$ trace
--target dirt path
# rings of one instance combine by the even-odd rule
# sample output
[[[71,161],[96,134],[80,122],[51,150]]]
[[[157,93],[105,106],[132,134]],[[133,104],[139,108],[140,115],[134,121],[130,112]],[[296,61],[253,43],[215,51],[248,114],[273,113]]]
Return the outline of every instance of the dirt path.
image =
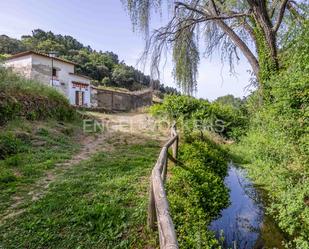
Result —
[[[56,167],[51,170],[46,171],[45,175],[32,185],[29,192],[24,196],[17,195],[13,197],[15,202],[8,209],[0,219],[0,224],[6,220],[22,213],[25,211],[27,206],[41,198],[47,193],[49,186],[68,170],[84,160],[88,160],[93,155],[101,151],[109,151],[114,149],[114,146],[122,144],[135,144],[143,141],[147,138],[164,142],[168,135],[166,131],[156,129],[155,122],[148,114],[134,113],[107,114],[97,113],[88,113],[98,120],[96,128],[99,128],[98,123],[101,123],[102,130],[94,135],[89,135],[85,134],[79,139],[81,143],[81,148],[78,154],[73,155],[71,159],[62,163],[55,165]],[[87,129],[93,129],[93,126],[89,125]]]

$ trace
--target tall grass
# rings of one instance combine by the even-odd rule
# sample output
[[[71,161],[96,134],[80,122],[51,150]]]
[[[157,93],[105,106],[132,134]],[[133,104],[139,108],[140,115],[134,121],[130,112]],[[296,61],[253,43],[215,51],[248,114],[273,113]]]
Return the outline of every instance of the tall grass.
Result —
[[[0,124],[3,124],[8,121],[19,117],[23,117],[30,120],[37,120],[51,118],[59,120],[70,120],[75,118],[75,111],[73,107],[71,107],[66,97],[53,88],[44,85],[36,81],[26,79],[16,74],[11,71],[0,66]]]

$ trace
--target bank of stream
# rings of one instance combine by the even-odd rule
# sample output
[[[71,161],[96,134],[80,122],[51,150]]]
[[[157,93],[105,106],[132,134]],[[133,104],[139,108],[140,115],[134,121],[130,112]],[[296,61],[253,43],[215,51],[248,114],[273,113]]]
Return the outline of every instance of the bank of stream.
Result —
[[[228,175],[225,180],[225,184],[230,190],[230,205],[225,209],[221,211],[220,217],[212,222],[209,228],[215,232],[218,239],[221,240],[223,248],[242,249],[251,249],[274,248],[279,249],[284,248],[282,243],[284,240],[284,236],[274,222],[271,217],[267,216],[264,211],[263,201],[259,192],[254,186],[246,174],[245,170],[231,163],[230,162],[229,167]]]

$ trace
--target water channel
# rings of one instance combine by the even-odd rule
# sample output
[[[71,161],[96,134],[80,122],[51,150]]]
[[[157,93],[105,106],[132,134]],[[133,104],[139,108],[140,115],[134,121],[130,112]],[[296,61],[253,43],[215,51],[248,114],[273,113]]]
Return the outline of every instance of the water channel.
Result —
[[[226,209],[222,210],[219,218],[211,223],[210,228],[215,232],[218,239],[221,238],[223,248],[231,249],[279,249],[284,248],[282,244],[284,240],[284,236],[271,218],[265,214],[262,200],[258,190],[254,186],[251,181],[247,178],[245,170],[231,163],[230,162],[228,174],[225,180],[225,184],[230,190],[230,204]]]

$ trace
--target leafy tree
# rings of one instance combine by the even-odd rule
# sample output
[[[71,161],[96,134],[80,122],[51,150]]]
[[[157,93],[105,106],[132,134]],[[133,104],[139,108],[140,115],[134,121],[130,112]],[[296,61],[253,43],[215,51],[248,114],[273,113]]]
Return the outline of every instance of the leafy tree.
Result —
[[[152,35],[148,37],[149,24],[153,10],[158,10],[164,3],[160,0],[122,0],[129,12],[134,26],[145,32],[147,38],[145,56],[151,54],[152,62],[152,71],[154,76],[158,76],[158,66],[164,50],[171,48],[173,52],[174,76],[182,90],[188,94],[192,94],[196,86],[196,78],[199,60],[199,39],[203,37],[206,49],[205,53],[208,57],[217,49],[221,50],[222,59],[228,59],[232,71],[234,62],[239,59],[238,54],[239,50],[246,57],[251,66],[253,71],[259,82],[260,89],[270,87],[265,84],[270,76],[277,73],[279,68],[278,49],[280,45],[279,38],[290,33],[293,21],[300,28],[306,16],[307,8],[305,4],[290,0],[246,0],[242,1],[198,0],[168,1],[169,9],[172,15],[166,26],[156,29]]]
[[[128,67],[124,64],[120,64],[116,65],[114,70],[113,71],[112,75],[112,79],[116,86],[126,86],[124,87],[129,88],[133,85],[134,81],[134,73],[132,69]]]
[[[178,127],[185,129],[184,136],[191,136],[192,131],[199,131],[202,136],[204,131],[209,130],[217,133],[227,138],[231,138],[235,140],[239,139],[243,135],[247,128],[248,119],[243,113],[241,109],[237,109],[230,105],[223,105],[217,102],[210,103],[208,100],[198,99],[188,96],[180,95],[182,96],[170,95],[165,98],[162,104],[154,106],[150,108],[151,113],[157,116],[162,116],[172,120],[176,120],[178,123]]]
[[[48,39],[43,41],[42,41],[38,43],[36,49],[44,53],[46,53],[48,54],[49,52],[56,51],[59,53],[63,53],[65,49],[65,46],[61,44],[60,44],[53,40]]]
[[[24,50],[25,49],[23,45],[19,40],[11,38],[5,35],[0,35],[0,54],[12,54],[20,52]]]
[[[228,94],[230,95],[221,96],[216,99],[215,102],[220,104],[227,105],[231,106],[238,109],[242,106],[243,102],[240,98],[238,98],[234,97],[232,94]]]
[[[172,87],[166,86],[165,87],[162,83],[161,85],[159,82],[156,84],[159,84],[159,91],[164,94],[173,94],[178,95],[181,93],[178,91],[176,91],[178,90]]]

